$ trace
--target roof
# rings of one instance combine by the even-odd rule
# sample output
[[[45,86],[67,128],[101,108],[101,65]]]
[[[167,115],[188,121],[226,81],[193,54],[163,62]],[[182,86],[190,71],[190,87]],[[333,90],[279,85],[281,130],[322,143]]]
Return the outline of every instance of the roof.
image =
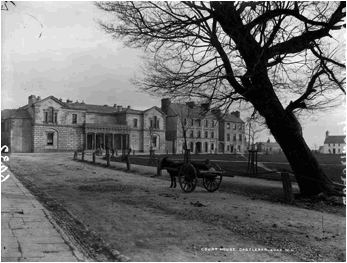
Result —
[[[171,103],[169,107],[169,109],[168,116],[173,115],[184,116],[184,117],[201,119],[204,118],[209,118],[213,117],[214,119],[214,116],[209,112],[204,111],[202,107],[198,105],[194,105],[193,107],[190,107],[186,104],[175,103]],[[170,111],[171,109],[171,113]]]
[[[220,119],[228,122],[239,123],[244,123],[244,121],[243,121],[239,118],[233,114],[232,114],[228,113],[230,114],[226,114]]]
[[[1,119],[7,119],[13,115],[17,110],[18,109],[5,109],[1,111]]]
[[[335,143],[345,144],[345,140],[346,136],[344,135],[332,135],[334,136],[329,136],[325,139],[324,144]]]
[[[29,111],[23,110],[18,110],[9,118],[15,119],[13,118],[18,119],[31,119],[31,117],[29,113],[27,112]]]

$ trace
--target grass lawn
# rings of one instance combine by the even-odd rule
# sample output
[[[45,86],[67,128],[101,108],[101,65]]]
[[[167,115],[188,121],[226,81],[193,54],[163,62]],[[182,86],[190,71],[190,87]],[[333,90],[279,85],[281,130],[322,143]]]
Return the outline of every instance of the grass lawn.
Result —
[[[284,154],[278,154],[258,155],[258,162],[263,162],[267,168],[274,170],[274,172],[268,171],[258,166],[258,175],[247,174],[248,167],[247,158],[244,157],[238,154],[191,154],[191,160],[203,160],[207,159],[212,160],[220,166],[223,170],[227,171],[227,174],[235,176],[242,176],[275,180],[281,180],[280,175],[276,171],[280,171],[284,169],[290,171],[292,171]],[[315,155],[323,170],[330,179],[338,183],[343,183],[342,179],[341,179],[344,166],[341,163],[341,155],[333,155],[315,154]],[[131,155],[131,162],[135,164],[150,166],[156,166],[157,163],[149,164],[149,155]],[[168,156],[173,160],[183,161],[183,155],[179,154],[173,155],[159,154],[154,156],[157,158],[161,158]],[[119,161],[120,157],[116,157],[113,161]],[[247,157],[247,154],[243,155]]]

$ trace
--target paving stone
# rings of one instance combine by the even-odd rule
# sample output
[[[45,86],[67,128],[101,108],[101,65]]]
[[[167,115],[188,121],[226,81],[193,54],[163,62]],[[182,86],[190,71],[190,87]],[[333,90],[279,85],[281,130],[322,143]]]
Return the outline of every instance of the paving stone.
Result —
[[[42,258],[46,255],[42,252],[38,251],[22,251],[22,257],[25,258]]]
[[[18,258],[12,257],[1,257],[1,262],[17,262],[20,260]]]
[[[57,236],[61,237],[59,233],[54,229],[14,229],[13,231],[12,229],[13,235],[18,237],[22,236],[37,237],[35,236],[42,237],[47,236],[51,237],[53,236]]]
[[[8,237],[14,236],[12,232],[12,230],[2,230],[1,232],[1,236],[3,237],[7,237],[10,236]]]
[[[0,254],[2,255],[0,256],[5,257],[13,257],[11,258],[21,257],[21,252],[9,250],[6,250]]]
[[[64,243],[52,244],[37,244],[30,242],[32,243],[23,243],[22,241],[21,246],[21,248],[22,252],[29,251],[41,251],[45,253],[63,251],[69,251],[70,249],[70,247]]]
[[[36,199],[17,179],[13,174],[6,183],[1,185],[2,209],[1,217],[2,233],[2,254],[1,260],[5,262],[16,262],[20,261],[33,262],[76,262],[77,260],[70,248],[60,234],[54,227],[47,217],[45,209]]]
[[[31,242],[37,244],[54,244],[65,243],[65,241],[59,236],[47,236],[43,237],[37,236],[33,237],[23,236],[18,236],[18,240],[20,244],[23,243],[29,243]]]
[[[49,222],[9,222],[9,225],[11,229],[31,229],[29,228],[36,229],[54,229],[53,225]]]

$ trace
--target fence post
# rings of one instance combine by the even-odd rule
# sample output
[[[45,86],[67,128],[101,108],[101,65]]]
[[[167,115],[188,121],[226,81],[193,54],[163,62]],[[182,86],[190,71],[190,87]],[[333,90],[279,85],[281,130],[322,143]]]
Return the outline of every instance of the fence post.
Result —
[[[93,159],[93,163],[95,163],[95,152],[93,152],[92,155]]]
[[[162,173],[161,160],[159,157],[157,160],[157,176],[162,176]]]
[[[125,158],[128,172],[129,171],[131,170],[131,163],[129,155],[126,155]]]
[[[288,172],[281,172],[281,176],[282,180],[283,188],[286,202],[291,203],[294,201],[294,195],[292,189],[292,185],[290,180],[290,176]]]
[[[82,155],[82,161],[84,161],[84,156],[85,154],[83,150]]]
[[[106,155],[107,167],[111,166],[110,165],[110,155],[108,152]]]

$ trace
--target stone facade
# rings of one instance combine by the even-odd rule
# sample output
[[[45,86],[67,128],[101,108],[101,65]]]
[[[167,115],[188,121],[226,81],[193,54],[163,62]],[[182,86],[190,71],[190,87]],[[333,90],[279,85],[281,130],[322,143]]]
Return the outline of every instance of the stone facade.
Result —
[[[185,104],[171,103],[170,99],[162,99],[161,109],[167,116],[166,132],[167,148],[169,152],[180,153],[183,151],[185,142],[184,137],[184,133],[186,133],[187,147],[191,152],[198,153],[243,153],[246,149],[245,133],[244,128],[244,122],[240,119],[240,115],[237,116],[233,114],[222,116],[219,111],[210,111],[207,104],[196,105],[192,101]],[[229,133],[238,135],[237,139],[234,143],[227,140]],[[228,127],[235,124],[238,128],[232,133]]]
[[[2,125],[2,144],[9,146],[11,152],[38,152],[61,151],[90,150],[103,149],[108,148],[118,150],[127,150],[130,148],[133,150],[143,152],[149,151],[151,147],[158,152],[165,152],[165,115],[159,108],[153,107],[144,111],[134,110],[129,107],[125,108],[121,106],[95,105],[69,101],[64,102],[52,96],[42,99],[31,94],[28,100],[28,104],[16,110],[8,110],[2,111]],[[157,127],[150,127],[151,119],[155,119],[159,126]]]

